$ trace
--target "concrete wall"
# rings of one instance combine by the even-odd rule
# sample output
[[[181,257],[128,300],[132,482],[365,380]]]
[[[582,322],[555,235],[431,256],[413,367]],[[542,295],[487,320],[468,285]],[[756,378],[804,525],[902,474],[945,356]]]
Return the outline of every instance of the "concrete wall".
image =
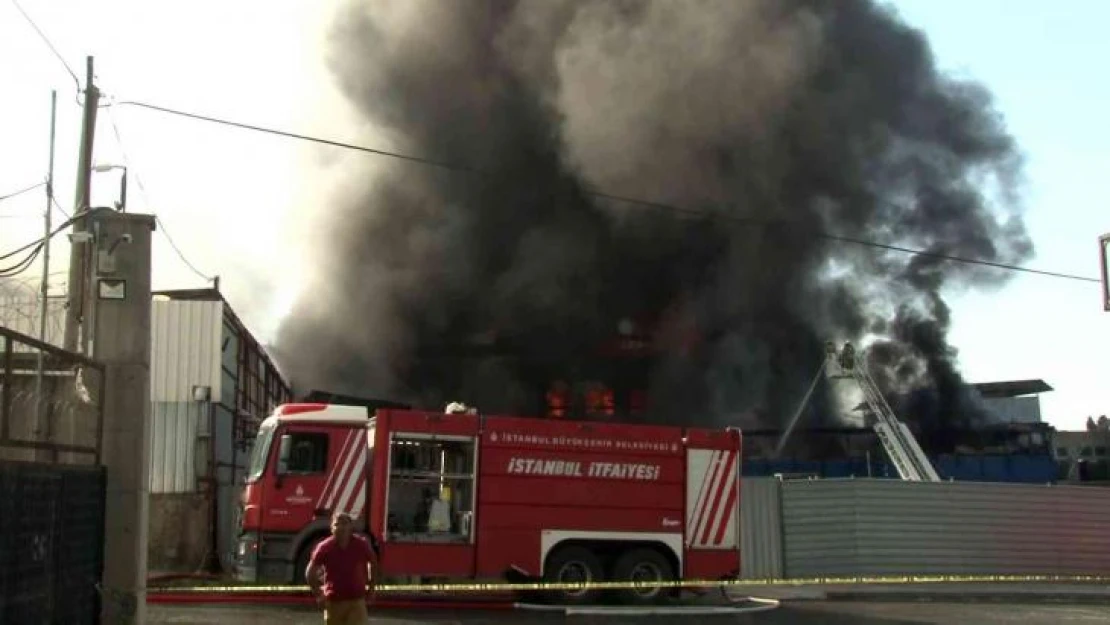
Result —
[[[210,507],[207,495],[193,493],[177,494],[161,494],[151,493],[149,504],[149,520],[148,567],[152,574],[160,572],[194,572],[202,567],[209,547]]]
[[[36,433],[36,415],[39,408],[39,398],[32,361],[26,353],[15,368],[11,380],[4,379],[0,364],[0,401],[9,400],[8,430],[11,438],[24,441],[44,442],[93,448],[97,445],[97,428],[100,417],[99,408],[95,401],[95,393],[99,393],[99,372],[89,370],[79,378],[70,370],[59,370],[55,361],[54,370],[48,371],[43,379],[42,394],[45,420],[43,432]],[[95,458],[92,454],[60,452],[55,456],[44,456],[49,452],[35,452],[29,449],[0,446],[0,459],[19,461],[47,461],[65,464],[91,464]],[[85,397],[89,381],[92,385],[92,397]],[[3,356],[3,341],[0,339],[0,360]]]
[[[1084,459],[1090,462],[1110,459],[1110,432],[1104,431],[1085,431],[1056,431],[1053,438],[1054,452],[1057,459],[1072,461],[1080,459]]]

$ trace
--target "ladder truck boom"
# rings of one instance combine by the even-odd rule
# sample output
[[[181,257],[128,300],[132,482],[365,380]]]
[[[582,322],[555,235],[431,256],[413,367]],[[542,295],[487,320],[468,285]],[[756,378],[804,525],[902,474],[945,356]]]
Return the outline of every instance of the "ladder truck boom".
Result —
[[[796,412],[784,431],[776,448],[776,455],[781,453],[785,444],[822,376],[831,380],[844,379],[854,381],[862,391],[866,403],[876,419],[873,427],[887,455],[894,465],[901,479],[909,481],[940,481],[940,477],[908,427],[898,419],[878,388],[851,344],[845,344],[844,349],[838,353],[834,344],[830,341],[826,346],[826,357]]]
[[[911,481],[940,481],[940,477],[908,427],[898,419],[851,344],[846,344],[839,355],[831,341],[827,346],[825,371],[830,378],[851,379],[857,383],[871,411],[877,420],[873,427],[884,449],[896,468],[901,479]]]

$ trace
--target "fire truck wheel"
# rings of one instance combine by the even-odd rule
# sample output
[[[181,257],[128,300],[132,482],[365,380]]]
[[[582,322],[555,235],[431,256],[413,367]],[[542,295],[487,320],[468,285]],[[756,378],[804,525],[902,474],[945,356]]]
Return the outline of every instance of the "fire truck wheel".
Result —
[[[673,581],[675,577],[674,570],[668,559],[657,550],[648,548],[637,548],[623,553],[616,561],[613,568],[612,580],[644,583]],[[616,590],[616,599],[622,603],[637,604],[651,604],[663,602],[673,594],[670,588],[663,586],[654,586]]]
[[[569,546],[559,549],[548,558],[545,568],[544,581],[551,583],[583,583],[603,581],[604,569],[598,556],[586,547],[578,546]],[[551,591],[550,596],[553,603],[584,605],[596,602],[601,592],[595,589],[576,590],[575,589]]]
[[[327,535],[322,535],[315,538],[308,540],[297,556],[294,567],[293,576],[293,584],[298,585],[302,585],[307,583],[305,575],[309,560],[317,545],[327,537]]]

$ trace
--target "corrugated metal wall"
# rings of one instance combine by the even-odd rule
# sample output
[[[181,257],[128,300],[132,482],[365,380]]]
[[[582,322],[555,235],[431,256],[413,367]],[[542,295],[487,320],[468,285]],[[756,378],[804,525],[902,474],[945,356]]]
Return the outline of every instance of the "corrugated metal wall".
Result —
[[[1110,489],[1099,488],[951,482],[929,483],[858,479],[848,480],[786,481],[782,485],[784,572],[787,577],[875,574],[1077,574],[1110,573]]]
[[[783,574],[783,564],[782,523],[780,493],[780,481],[773,478],[744,478],[741,488],[741,559],[742,577],[746,579],[774,579],[781,578]]]
[[[155,402],[193,402],[192,386],[207,386],[211,388],[211,398],[220,398],[221,380],[221,336],[223,324],[223,303],[219,301],[165,301],[155,300],[152,304],[152,320],[151,399]]]
[[[207,429],[207,403],[189,402],[153,402],[149,434],[151,441],[149,482],[151,494],[196,492],[197,478],[197,452],[196,447],[198,435]]]
[[[216,402],[220,396],[221,374],[221,336],[223,325],[223,302],[217,301],[154,300],[152,304],[151,386],[152,420],[149,428],[151,441],[150,488],[154,494],[196,492],[199,462],[205,463],[199,469],[207,471],[208,442],[206,437],[198,450],[198,436],[208,433],[209,403],[194,401],[193,386],[207,386],[211,388],[211,399]]]

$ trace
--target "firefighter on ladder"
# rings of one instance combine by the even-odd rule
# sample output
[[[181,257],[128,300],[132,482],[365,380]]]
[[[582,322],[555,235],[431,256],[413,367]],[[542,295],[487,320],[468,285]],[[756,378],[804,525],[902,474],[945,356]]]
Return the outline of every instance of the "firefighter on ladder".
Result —
[[[844,347],[841,353],[839,363],[841,368],[845,371],[852,371],[855,361],[854,347],[849,343],[845,343]]]

